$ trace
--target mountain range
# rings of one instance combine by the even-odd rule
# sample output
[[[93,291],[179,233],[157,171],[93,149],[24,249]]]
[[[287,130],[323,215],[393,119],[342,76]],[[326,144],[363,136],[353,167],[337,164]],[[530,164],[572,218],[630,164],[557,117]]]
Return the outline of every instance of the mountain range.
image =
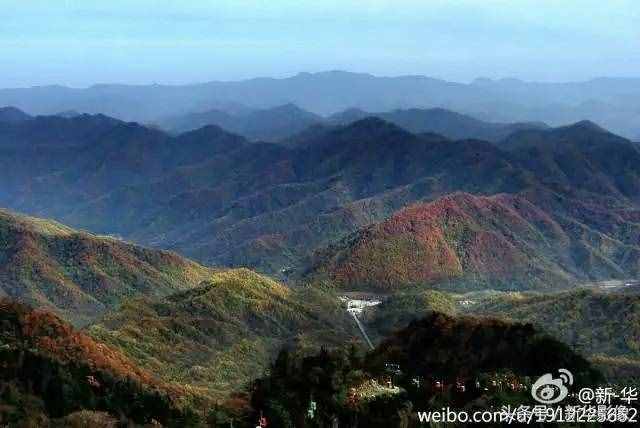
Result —
[[[470,116],[441,108],[432,108],[426,109],[413,108],[409,109],[398,109],[387,112],[373,113],[358,109],[349,109],[327,117],[329,123],[345,125],[369,117],[376,117],[396,125],[415,134],[421,134],[425,133],[438,134],[454,140],[465,139],[477,139],[495,142],[499,141],[520,130],[529,130],[548,129],[547,125],[541,122],[528,122],[508,123],[488,122],[482,121]]]
[[[353,321],[333,293],[310,287],[291,288],[247,269],[212,270],[170,252],[143,248],[112,238],[81,232],[51,221],[0,211],[0,317],[24,317],[27,323],[34,318],[62,329],[59,340],[66,340],[64,334],[75,335],[76,331],[67,321],[85,329],[80,333],[80,343],[91,352],[105,344],[115,351],[118,365],[128,364],[145,373],[154,373],[158,384],[189,386],[189,392],[183,391],[182,396],[192,395],[205,400],[228,397],[231,391],[238,391],[258,373],[264,370],[281,346],[291,342],[311,349],[359,340]],[[79,361],[95,357],[78,356]],[[46,333],[48,326],[37,327]]]
[[[245,109],[231,113],[221,110],[212,110],[200,113],[193,113],[160,121],[158,125],[170,132],[179,134],[209,125],[215,125],[253,141],[264,141],[275,142],[286,139],[305,130],[309,127],[323,122],[325,118],[301,109],[292,103],[267,109]]]
[[[551,288],[587,278],[618,277],[637,273],[638,200],[640,151],[637,145],[586,121],[563,127],[519,130],[494,143],[475,139],[453,140],[431,133],[415,134],[374,116],[348,124],[319,128],[299,134],[292,144],[254,143],[212,125],[173,137],[155,129],[102,116],[83,115],[70,118],[40,117],[18,123],[0,124],[1,204],[15,210],[53,218],[77,228],[122,237],[144,245],[173,250],[209,265],[253,267],[264,273],[300,278],[313,264],[314,252],[334,244],[367,226],[386,220],[400,209],[417,202],[434,202],[454,192],[482,195],[507,194],[499,199],[486,199],[476,204],[481,215],[489,206],[504,213],[501,220],[522,222],[522,228],[498,232],[489,215],[475,220],[473,211],[457,219],[463,230],[472,230],[472,234],[451,235],[434,249],[450,256],[440,269],[450,273],[465,269],[464,279],[473,277],[478,285],[494,279],[484,246],[491,240],[502,243],[504,251],[523,268],[511,272],[522,278],[503,278],[503,287],[533,287],[551,281]],[[421,277],[415,273],[408,276],[409,283]],[[516,202],[525,208],[508,208]],[[468,259],[475,251],[477,263]],[[459,247],[454,256],[448,249]]]
[[[327,117],[323,117],[301,109],[292,103],[267,109],[257,110],[246,109],[232,114],[219,110],[213,110],[201,113],[194,113],[159,121],[159,126],[174,134],[193,130],[208,125],[215,125],[253,141],[278,142],[294,146],[298,140],[313,133],[327,132],[331,128],[347,125],[369,117],[376,117],[416,134],[428,133],[441,135],[451,139],[475,138],[490,141],[498,141],[519,130],[549,128],[543,123],[501,123],[485,122],[469,116],[440,108],[422,109],[417,108],[378,113],[370,113],[363,110],[352,108]]]
[[[256,109],[266,109],[289,103],[293,103],[318,115],[329,115],[351,108],[377,112],[398,109],[439,107],[461,112],[492,122],[544,122],[554,126],[589,119],[627,137],[636,137],[639,131],[638,127],[640,80],[631,78],[599,78],[583,82],[551,83],[522,81],[515,79],[478,79],[470,83],[458,83],[422,76],[379,77],[368,74],[339,71],[303,73],[282,79],[258,78],[240,81],[204,83],[178,86],[101,84],[82,89],[59,86],[44,86],[28,88],[0,90],[0,105],[14,106],[34,115],[51,115],[70,110],[92,114],[101,113],[121,119],[142,122],[156,122],[165,118],[213,110],[238,111],[238,105]]]
[[[73,415],[94,418],[118,416],[137,422],[189,426],[224,415],[252,415],[262,407],[277,412],[276,392],[264,385],[297,385],[305,395],[310,384],[331,392],[322,405],[334,411],[351,389],[372,386],[365,373],[382,375],[384,362],[398,361],[411,376],[423,377],[434,369],[453,379],[470,367],[488,377],[503,369],[524,377],[569,362],[595,379],[600,376],[573,351],[580,351],[606,369],[610,380],[633,378],[638,371],[637,296],[573,288],[600,280],[637,278],[640,273],[640,146],[587,120],[553,128],[536,123],[491,125],[462,114],[436,109],[411,109],[371,115],[354,110],[318,121],[293,105],[274,111],[226,104],[235,118],[249,117],[263,136],[240,136],[213,124],[176,134],[99,114],[63,114],[32,116],[7,108],[0,113],[0,206],[0,253],[0,354],[12,364],[0,367],[2,380],[0,418],[27,408],[43,418],[64,418],[84,409],[111,414]],[[378,347],[363,360],[356,356],[364,343],[354,319],[338,296],[372,296],[383,301],[359,317]],[[500,316],[536,325],[462,318],[461,314]],[[309,396],[284,393],[301,411],[306,412]],[[523,354],[542,364],[524,368],[515,356]],[[404,408],[406,395],[387,402],[394,412]],[[540,328],[574,348],[538,335]],[[616,327],[627,329],[615,341],[609,337]],[[288,121],[297,115],[309,118],[308,122]],[[332,353],[347,344],[348,354]]]

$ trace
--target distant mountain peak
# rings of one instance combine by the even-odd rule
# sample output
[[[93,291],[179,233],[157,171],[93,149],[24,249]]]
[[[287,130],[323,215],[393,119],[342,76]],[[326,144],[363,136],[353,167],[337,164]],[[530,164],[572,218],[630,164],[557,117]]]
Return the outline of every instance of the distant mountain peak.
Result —
[[[597,124],[589,120],[583,120],[572,124],[548,129],[533,130],[533,131],[543,133],[540,135],[550,135],[562,138],[577,138],[579,139],[592,136],[602,136],[606,135],[612,137],[620,141],[627,141],[626,139],[610,132]],[[517,137],[519,133],[515,133],[514,136]]]
[[[353,109],[334,114],[328,118],[329,123],[336,124],[347,124],[371,116],[377,117],[393,124],[415,135],[428,133],[437,134],[453,140],[468,139],[476,139],[497,142],[516,131],[524,129],[533,129],[546,128],[546,125],[537,123],[503,123],[482,121],[471,116],[440,107],[423,108],[414,107],[410,108],[400,108],[387,112],[367,113],[361,110]]]
[[[396,126],[391,124],[391,123],[380,118],[375,116],[368,116],[353,123],[348,126],[355,127],[367,127],[388,126]]]
[[[5,107],[0,107],[0,123],[15,123],[20,122],[31,119],[31,116],[19,109],[11,106]]]
[[[399,140],[415,138],[415,135],[394,124],[374,116],[369,116],[352,123],[336,129],[333,134],[343,140],[352,141],[359,141],[373,139],[387,143],[392,143]]]
[[[183,133],[178,136],[177,140],[184,150],[190,147],[189,151],[197,150],[195,153],[200,153],[204,159],[210,155],[210,153],[215,153],[221,151],[237,149],[246,143],[246,139],[238,135],[231,133],[216,125],[207,125],[201,128]],[[210,152],[202,152],[199,150],[206,150],[207,146]]]
[[[309,113],[309,112],[303,109],[296,104],[291,102],[280,105],[265,110],[277,111],[275,112],[297,113],[305,113],[305,114]]]
[[[340,112],[343,114],[350,114],[359,113],[366,114],[368,113],[364,110],[360,108],[356,107],[352,107]]]
[[[193,130],[180,134],[182,137],[193,136],[205,137],[206,136],[217,136],[225,134],[231,134],[219,126],[213,124],[209,124],[197,129]]]
[[[370,131],[385,130],[392,130],[401,133],[410,134],[400,127],[390,122],[375,116],[369,116],[358,120],[344,127],[345,130],[366,130]]]
[[[371,114],[360,108],[352,107],[345,110],[337,112],[333,114],[327,118],[328,122],[334,124],[346,124],[351,123],[371,115]]]
[[[523,80],[517,78],[511,77],[507,77],[503,78],[500,78],[498,82],[506,84],[510,84],[517,85],[525,83]]]
[[[564,129],[580,129],[599,132],[609,132],[594,122],[589,120],[583,120],[561,128]]]
[[[480,77],[475,79],[471,83],[472,85],[483,86],[499,85],[512,86],[516,86],[521,85],[527,83],[520,79],[512,77],[507,77],[495,79],[490,78],[486,77]]]
[[[473,85],[489,85],[494,83],[494,80],[490,78],[486,77],[481,77],[474,79],[472,82]]]
[[[4,107],[0,107],[0,112],[5,113],[21,113],[27,115],[23,111],[15,107],[11,106],[6,106]]]
[[[299,73],[294,77],[357,77],[355,76],[364,77],[375,77],[371,74],[367,73],[360,73],[343,70],[326,70],[328,71],[310,72],[303,72]]]
[[[56,116],[66,118],[72,118],[77,117],[82,115],[83,114],[73,109],[71,110],[65,110],[54,115]]]

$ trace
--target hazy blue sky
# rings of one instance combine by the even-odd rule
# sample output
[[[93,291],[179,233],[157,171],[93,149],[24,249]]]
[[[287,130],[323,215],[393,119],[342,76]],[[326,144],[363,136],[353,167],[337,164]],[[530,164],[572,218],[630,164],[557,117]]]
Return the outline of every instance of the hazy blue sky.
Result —
[[[365,0],[217,0],[213,1],[127,0],[92,1],[88,0],[0,0],[0,88],[56,83],[83,87],[96,82],[161,83],[181,83],[222,79],[226,80],[262,76],[285,76],[299,72],[338,69],[367,72],[380,75],[421,74],[466,82],[478,76],[498,77],[513,76],[531,80],[580,80],[598,76],[640,76],[640,0],[460,0],[456,1],[422,0],[369,1]]]

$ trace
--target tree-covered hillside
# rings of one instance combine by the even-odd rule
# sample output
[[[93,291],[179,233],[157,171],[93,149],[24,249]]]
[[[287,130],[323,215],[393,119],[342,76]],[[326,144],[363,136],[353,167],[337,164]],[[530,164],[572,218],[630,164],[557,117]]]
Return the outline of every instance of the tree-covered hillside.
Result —
[[[143,248],[109,237],[99,236],[74,230],[55,222],[16,214],[0,209],[0,296],[6,296],[32,304],[40,308],[48,308],[77,324],[86,324],[105,311],[116,306],[124,299],[138,295],[159,296],[194,287],[210,274],[210,269],[183,258],[174,253]]]
[[[49,426],[50,419],[68,418],[68,425],[63,421],[54,426],[73,426],[73,420],[91,419],[95,420],[133,422],[139,424],[150,423],[154,420],[168,426],[187,426],[193,418],[193,412],[184,401],[186,394],[181,387],[160,381],[155,375],[137,366],[117,350],[96,341],[50,313],[0,299],[0,409],[0,423],[16,426]],[[109,413],[109,417],[97,414],[75,414],[82,411]]]
[[[208,397],[223,397],[235,390],[242,390],[250,380],[261,374],[277,351],[283,344],[295,342],[300,346],[312,350],[320,346],[335,346],[360,339],[355,324],[333,295],[313,288],[291,289],[275,281],[245,269],[216,272],[194,289],[177,293],[160,300],[139,298],[128,301],[118,310],[109,314],[98,323],[88,328],[88,333],[98,340],[120,350],[140,365],[159,375],[162,379],[189,385],[196,392]]]
[[[502,194],[486,197],[460,193],[451,194],[431,202],[412,205],[397,212],[388,219],[368,227],[317,253],[307,278],[317,281],[326,281],[344,289],[376,290],[381,292],[404,291],[425,286],[452,290],[495,289],[509,290],[566,288],[595,277],[618,278],[636,274],[640,267],[640,248],[635,240],[640,233],[636,210],[628,209],[613,213],[601,201],[595,200],[588,204],[548,192],[531,192],[520,195]],[[556,203],[556,209],[541,209],[536,203],[546,208],[550,198]],[[591,211],[595,217],[588,218]]]
[[[511,323],[493,319],[457,318],[438,313],[434,313],[418,320],[387,338],[374,350],[365,355],[352,348],[333,351],[323,350],[314,355],[300,355],[293,349],[283,350],[267,375],[255,383],[252,396],[253,415],[263,414],[272,425],[286,428],[329,427],[333,424],[355,427],[416,427],[421,425],[417,419],[417,411],[438,410],[446,406],[463,409],[486,410],[508,404],[533,404],[530,394],[531,382],[544,373],[555,372],[559,366],[567,368],[575,375],[574,387],[598,385],[603,380],[600,373],[567,346],[539,332],[529,324]]]
[[[538,295],[532,295],[516,293],[496,296],[482,301],[471,309],[474,313],[506,317],[514,320],[532,323],[557,338],[570,345],[584,355],[592,356],[597,355],[640,359],[640,294],[586,289],[580,289],[575,291]]]

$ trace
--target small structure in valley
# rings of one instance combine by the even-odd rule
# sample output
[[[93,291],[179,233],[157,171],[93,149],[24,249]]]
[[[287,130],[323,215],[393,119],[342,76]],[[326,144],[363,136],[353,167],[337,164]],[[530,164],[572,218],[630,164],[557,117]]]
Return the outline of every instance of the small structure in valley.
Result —
[[[365,308],[379,305],[383,302],[378,299],[352,299],[344,296],[340,296],[341,301],[345,303],[347,308],[347,311],[353,314],[359,315],[363,312]]]

